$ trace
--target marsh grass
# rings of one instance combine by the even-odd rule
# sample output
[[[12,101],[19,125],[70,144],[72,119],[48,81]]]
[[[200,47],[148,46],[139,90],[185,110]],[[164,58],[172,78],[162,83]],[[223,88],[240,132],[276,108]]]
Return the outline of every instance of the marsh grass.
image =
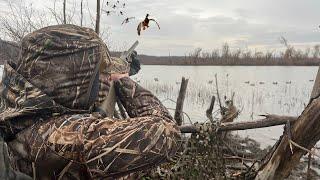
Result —
[[[256,84],[254,87],[249,85],[237,88],[229,85],[222,82],[220,86],[221,88],[222,96],[230,97],[233,91],[236,93],[235,100],[235,105],[243,111],[238,119],[245,119],[251,116],[252,112],[255,116],[266,113],[278,113],[292,115],[298,115],[305,106],[308,100],[310,92],[310,88],[300,89],[302,88],[283,83],[276,86],[271,84],[271,82],[266,82],[269,83],[268,87],[265,85]],[[190,81],[187,91],[185,103],[185,111],[188,112],[194,121],[200,121],[205,119],[205,110],[209,105],[211,96],[215,94],[216,89],[214,84],[209,84],[205,82],[196,82]],[[156,82],[149,80],[142,80],[141,84],[155,94],[160,100],[171,99],[175,101],[177,97],[180,85],[168,82]],[[173,108],[175,107],[175,103],[171,101],[165,101],[164,104],[168,107]],[[218,108],[216,105],[214,111]]]
[[[219,84],[219,90],[223,100],[224,96],[230,97],[233,92],[235,93],[234,103],[240,112],[239,116],[235,121],[245,121],[262,118],[258,115],[268,114],[291,115],[299,115],[305,107],[309,98],[313,82],[308,80],[304,82],[299,82],[292,80],[290,84],[286,83],[286,81],[281,79],[277,80],[277,84],[273,84],[273,80],[265,80],[261,84],[262,80],[251,81],[250,83],[240,82],[233,83],[237,77],[235,77],[229,74],[218,74]],[[193,123],[198,122],[206,122],[207,118],[205,112],[209,105],[212,95],[216,95],[216,89],[215,84],[208,80],[201,79],[195,80],[191,78],[188,85],[184,107],[184,111],[190,118]],[[156,95],[170,111],[173,115],[180,86],[180,82],[174,79],[167,81],[160,79],[154,82],[154,77],[147,78],[140,78],[139,80],[141,85]],[[258,142],[265,142],[262,147],[273,144],[278,137],[282,134],[282,129],[280,125],[279,127],[266,128],[257,130],[239,131],[233,132],[242,136],[256,137]],[[217,102],[212,112],[217,112],[219,108]],[[185,115],[185,123],[189,124],[190,122]]]

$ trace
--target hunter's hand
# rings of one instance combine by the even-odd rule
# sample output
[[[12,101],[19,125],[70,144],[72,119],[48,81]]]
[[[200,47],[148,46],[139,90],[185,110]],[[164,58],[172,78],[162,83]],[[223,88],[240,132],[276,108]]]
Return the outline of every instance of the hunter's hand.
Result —
[[[129,74],[127,73],[123,74],[118,73],[114,74],[111,74],[109,77],[109,81],[115,81],[120,80],[120,79],[125,77],[129,77]]]

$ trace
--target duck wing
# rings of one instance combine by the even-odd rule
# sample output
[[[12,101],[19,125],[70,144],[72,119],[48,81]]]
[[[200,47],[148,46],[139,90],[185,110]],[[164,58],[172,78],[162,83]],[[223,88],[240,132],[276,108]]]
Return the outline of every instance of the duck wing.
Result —
[[[157,25],[160,30],[160,27],[158,23],[155,19],[149,19],[149,21],[154,21]]]

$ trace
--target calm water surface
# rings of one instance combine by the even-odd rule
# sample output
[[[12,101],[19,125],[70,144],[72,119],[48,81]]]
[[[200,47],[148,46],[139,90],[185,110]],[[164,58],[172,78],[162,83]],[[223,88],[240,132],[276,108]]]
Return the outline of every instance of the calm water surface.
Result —
[[[318,67],[272,66],[265,67],[261,66],[256,67],[254,66],[165,66],[143,65],[140,73],[133,77],[135,80],[158,96],[168,108],[175,109],[175,103],[171,101],[176,101],[182,76],[189,78],[189,82],[184,106],[184,110],[190,117],[192,122],[201,122],[206,121],[205,111],[209,105],[211,96],[216,95],[215,74],[217,74],[220,95],[230,97],[233,92],[235,93],[234,103],[241,112],[239,117],[234,121],[239,121],[259,119],[259,115],[264,114],[295,115],[299,115],[307,104],[312,88]],[[248,136],[255,139],[261,143],[262,147],[273,144],[283,132],[283,126],[274,127],[242,131],[235,131],[234,133],[244,136]],[[185,123],[190,123],[187,117],[185,117]],[[218,109],[217,102],[214,110]]]

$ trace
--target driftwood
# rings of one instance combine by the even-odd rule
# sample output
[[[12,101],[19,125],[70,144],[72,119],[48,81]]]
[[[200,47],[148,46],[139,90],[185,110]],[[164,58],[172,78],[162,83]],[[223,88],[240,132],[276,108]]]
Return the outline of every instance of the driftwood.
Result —
[[[232,123],[222,123],[218,129],[218,131],[225,131],[238,130],[242,130],[260,128],[268,127],[273,126],[282,125],[287,123],[287,121],[293,122],[298,118],[296,117],[289,116],[269,115],[264,115],[265,117],[266,118],[254,121],[230,122]],[[192,125],[184,125],[179,127],[182,133],[197,133],[200,131],[199,130],[196,126]]]
[[[182,78],[179,94],[177,100],[175,113],[174,118],[179,126],[180,125],[182,124],[183,116],[183,106],[186,93],[186,91],[188,83],[188,79],[185,79],[183,76]]]
[[[320,99],[319,95],[320,89],[320,67],[319,69],[315,83],[312,93],[310,102],[302,113],[295,122],[290,125],[292,127],[287,126],[286,130],[281,138],[272,149],[269,154],[264,160],[264,164],[260,168],[256,177],[257,180],[264,179],[283,179],[289,176],[292,169],[300,162],[300,158],[306,153],[306,149],[310,150],[320,139]]]

